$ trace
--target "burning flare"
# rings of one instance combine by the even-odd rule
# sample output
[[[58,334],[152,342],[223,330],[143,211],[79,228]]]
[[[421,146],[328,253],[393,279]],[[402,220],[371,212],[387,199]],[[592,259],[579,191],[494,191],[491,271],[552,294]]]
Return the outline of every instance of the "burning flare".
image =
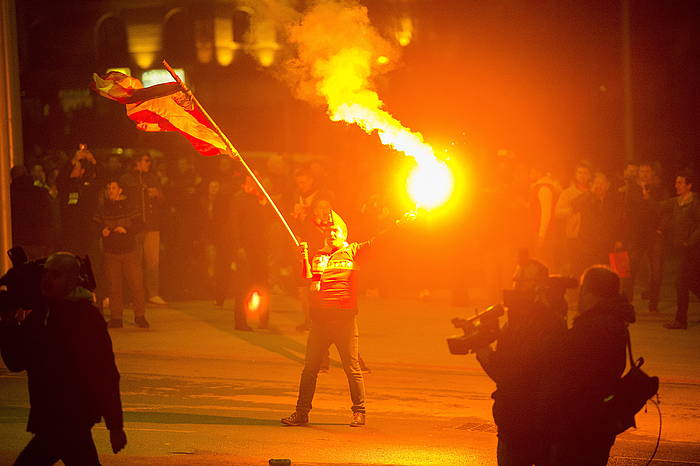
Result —
[[[407,187],[412,198],[419,207],[435,208],[449,199],[453,186],[453,178],[447,165],[436,157],[431,146],[425,143],[421,134],[409,130],[383,108],[384,104],[372,87],[371,77],[392,61],[393,51],[388,42],[380,36],[370,24],[366,8],[354,2],[325,1],[317,4],[306,13],[299,23],[290,28],[290,40],[298,46],[298,57],[289,63],[289,70],[294,74],[298,92],[302,98],[313,100],[322,97],[331,120],[356,124],[369,134],[376,131],[381,142],[415,159],[417,165],[409,178]]]

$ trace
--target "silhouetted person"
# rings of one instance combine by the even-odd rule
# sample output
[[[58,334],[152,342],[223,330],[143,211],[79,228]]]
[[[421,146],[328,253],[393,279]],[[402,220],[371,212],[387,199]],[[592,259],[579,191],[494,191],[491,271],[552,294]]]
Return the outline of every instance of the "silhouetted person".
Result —
[[[552,376],[566,330],[566,324],[559,301],[551,302],[547,292],[548,269],[536,260],[526,260],[519,268],[515,278],[514,302],[508,303],[508,321],[500,331],[495,351],[489,345],[476,350],[477,359],[491,379],[495,380],[497,388],[493,395],[493,417],[498,429],[498,443],[497,452],[498,464],[502,466],[518,465],[516,466],[547,465],[551,443],[549,433],[551,416],[548,381]]]
[[[28,377],[30,408],[27,430],[35,434],[17,459],[14,465],[51,465],[61,460],[67,465],[100,465],[91,433],[91,428],[103,418],[109,431],[112,449],[116,453],[126,446],[126,435],[124,431],[119,386],[119,373],[115,364],[111,341],[101,314],[92,304],[92,296],[89,291],[79,286],[79,265],[75,257],[68,253],[55,253],[47,259],[41,286],[44,304],[40,308],[32,310],[24,320],[9,327],[3,327],[2,343],[2,356],[8,368],[15,372],[26,370]]]
[[[83,147],[76,152],[71,162],[63,167],[56,181],[58,189],[58,201],[60,212],[61,229],[59,243],[59,247],[77,254],[87,254],[92,252],[96,243],[92,218],[96,209],[99,189],[99,185],[96,181],[97,175],[95,158],[88,150]]]
[[[168,253],[163,255],[163,259],[168,263],[163,267],[173,273],[173,292],[175,296],[181,298],[185,297],[192,298],[196,293],[200,280],[204,279],[202,265],[202,253],[199,240],[200,224],[202,220],[202,213],[200,208],[201,188],[202,179],[196,171],[190,156],[179,156],[164,193],[170,208],[170,237],[165,249]]]
[[[46,256],[50,252],[51,240],[51,200],[47,190],[34,184],[34,179],[27,172],[23,164],[12,167],[11,200],[12,235],[13,245],[22,246],[31,260]]]
[[[659,230],[666,241],[666,246],[676,265],[676,304],[677,308],[675,320],[664,325],[667,329],[686,329],[689,299],[691,288],[697,296],[700,292],[697,285],[700,271],[700,202],[693,191],[693,180],[689,174],[683,173],[676,177],[675,185],[677,196],[666,201],[662,207],[663,213],[663,222]]]
[[[253,291],[257,291],[260,295],[268,295],[269,230],[271,210],[267,205],[267,200],[250,176],[246,176],[239,192],[234,195],[231,204],[231,222],[232,236],[230,240],[233,247],[236,270],[234,274],[234,309],[235,329],[247,331],[251,329],[247,322],[248,305]],[[267,328],[269,323],[269,314],[266,306],[261,306],[255,311],[260,312],[259,323],[260,328]]]
[[[650,312],[658,312],[658,305],[662,278],[663,240],[657,232],[660,220],[660,203],[667,198],[660,184],[654,183],[654,170],[651,164],[642,162],[639,166],[636,180],[626,180],[626,184],[620,190],[623,196],[623,214],[624,248],[629,251],[631,277],[627,280],[623,280],[623,290],[628,300],[633,301],[635,284],[644,260],[649,263],[649,281],[641,297],[648,300],[648,308]]]
[[[551,408],[557,410],[557,419],[550,427],[554,436],[551,465],[556,466],[603,466],[607,464],[610,450],[615,440],[611,427],[605,423],[606,413],[605,399],[613,393],[626,366],[627,324],[635,321],[634,308],[620,293],[620,279],[613,271],[601,266],[592,266],[583,273],[578,304],[579,313],[567,335],[562,350],[561,366],[557,371],[558,376],[553,385],[556,402]]]

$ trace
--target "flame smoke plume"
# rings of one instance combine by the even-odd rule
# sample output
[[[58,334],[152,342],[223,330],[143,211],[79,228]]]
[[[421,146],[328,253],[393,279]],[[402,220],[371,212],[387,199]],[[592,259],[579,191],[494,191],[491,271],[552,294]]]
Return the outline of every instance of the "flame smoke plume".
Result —
[[[386,62],[392,63],[395,52],[391,45],[372,27],[365,7],[351,0],[343,1],[330,0],[317,3],[304,14],[289,30],[290,42],[296,46],[298,56],[287,63],[287,70],[293,79],[298,96],[303,99],[314,102],[323,101],[331,120],[356,124],[369,134],[376,131],[382,143],[413,157],[419,167],[409,183],[409,190],[415,189],[419,191],[451,188],[452,179],[449,170],[442,161],[437,159],[431,146],[426,143],[420,133],[409,130],[383,108],[384,104],[374,89],[372,78],[387,69]],[[429,199],[424,205],[440,203],[438,199]]]

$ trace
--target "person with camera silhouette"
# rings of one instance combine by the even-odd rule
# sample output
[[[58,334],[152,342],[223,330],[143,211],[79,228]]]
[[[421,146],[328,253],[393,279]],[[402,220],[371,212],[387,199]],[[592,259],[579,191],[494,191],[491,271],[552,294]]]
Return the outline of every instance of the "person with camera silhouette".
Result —
[[[123,418],[119,387],[119,373],[116,366],[111,342],[104,319],[93,303],[93,294],[81,286],[80,263],[74,255],[66,252],[52,254],[46,261],[40,281],[41,301],[30,310],[18,309],[16,321],[1,327],[0,348],[5,365],[13,372],[27,370],[30,408],[27,430],[35,434],[15,461],[14,465],[51,465],[61,460],[67,465],[100,465],[91,431],[92,427],[103,418],[109,431],[112,449],[115,454],[126,446],[127,441],[123,426]]]
[[[495,351],[488,343],[473,349],[480,364],[487,374],[496,384],[496,390],[493,394],[493,417],[498,430],[497,458],[499,466],[548,465],[551,440],[548,434],[550,420],[549,411],[548,385],[558,357],[557,349],[561,346],[566,330],[566,303],[563,298],[565,286],[559,286],[549,276],[548,269],[535,259],[521,259],[514,280],[514,289],[504,291],[504,303],[508,310],[508,322],[498,331]]]
[[[635,309],[620,292],[620,280],[617,274],[603,266],[592,266],[585,271],[582,277],[578,305],[578,313],[560,350],[562,357],[558,361],[560,365],[551,381],[554,402],[551,408],[555,415],[555,421],[550,426],[553,437],[551,456],[551,466],[603,466],[607,464],[610,450],[615,440],[613,429],[608,422],[606,401],[615,390],[626,365],[627,325],[635,321]]]

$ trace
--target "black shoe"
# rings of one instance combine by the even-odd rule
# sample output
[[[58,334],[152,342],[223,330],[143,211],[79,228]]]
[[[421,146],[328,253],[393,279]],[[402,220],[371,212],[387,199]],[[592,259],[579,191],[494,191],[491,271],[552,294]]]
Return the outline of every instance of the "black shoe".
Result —
[[[110,319],[107,324],[107,327],[110,328],[123,328],[123,321],[120,319]]]
[[[308,424],[309,420],[308,419],[308,413],[304,413],[296,411],[289,416],[281,419],[281,423],[290,426],[302,426]]]
[[[136,317],[135,319],[135,323],[137,327],[144,328],[150,328],[150,326],[148,322],[145,318],[146,317]]]
[[[687,323],[680,322],[676,321],[665,323],[664,326],[667,329],[687,329]]]
[[[366,418],[365,413],[359,412],[353,412],[353,418],[350,424],[351,427],[355,427],[364,426],[366,421]]]

